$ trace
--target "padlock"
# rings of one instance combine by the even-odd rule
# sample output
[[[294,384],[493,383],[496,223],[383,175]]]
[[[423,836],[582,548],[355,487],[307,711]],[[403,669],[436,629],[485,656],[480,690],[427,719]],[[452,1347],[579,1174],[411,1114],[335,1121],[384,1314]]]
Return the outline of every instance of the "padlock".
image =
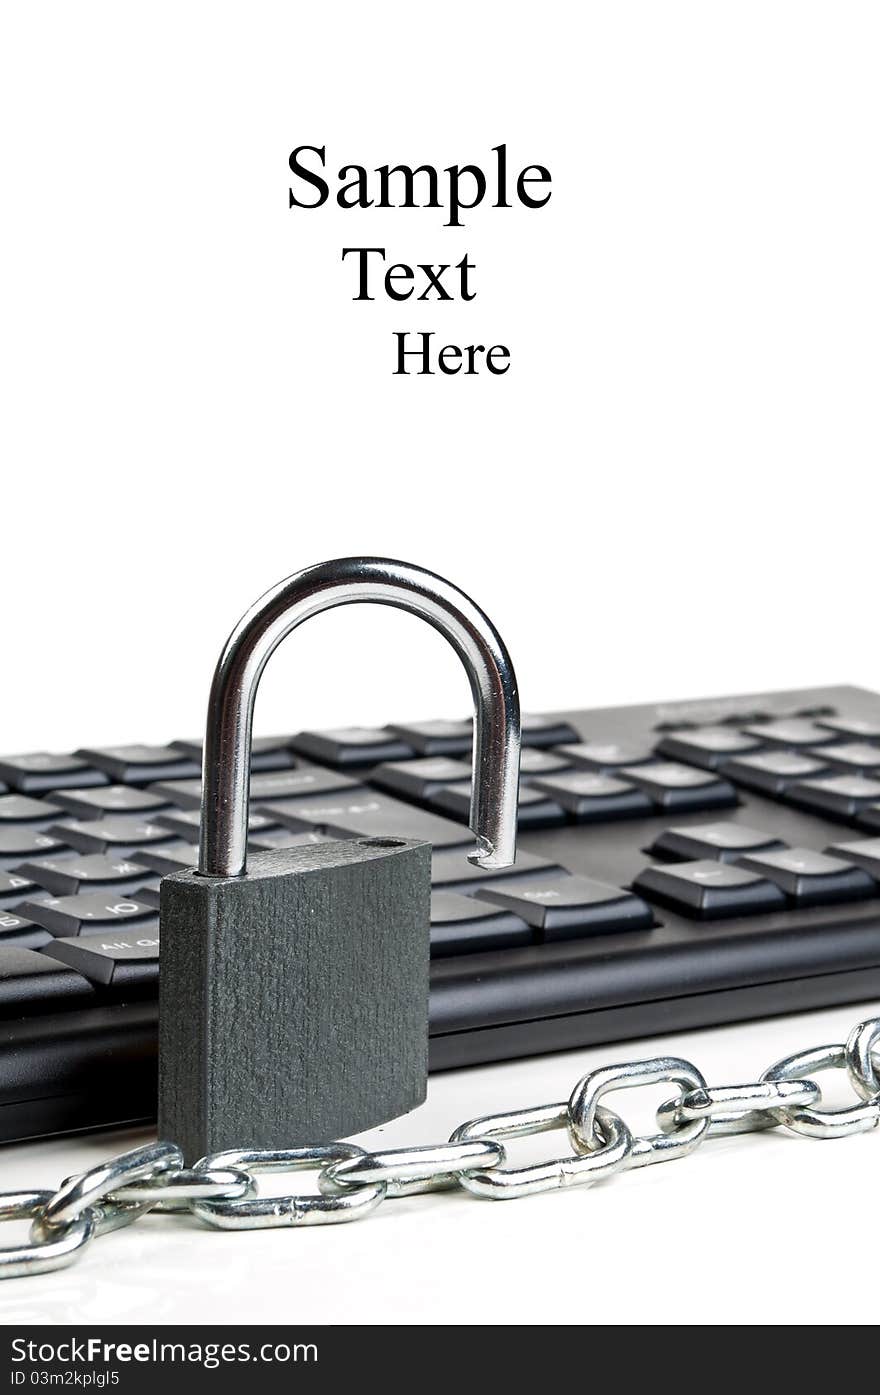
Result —
[[[254,698],[265,665],[280,641],[307,618],[339,604],[368,601],[397,606],[419,615],[448,638],[470,677],[475,719],[470,823],[478,844],[469,860],[489,869],[514,861],[521,719],[514,672],[504,644],[486,615],[455,586],[413,565],[380,559],[348,558],[309,567],[279,583],[247,612],[229,638],[217,665],[211,689],[204,746],[200,848],[198,869],[171,874],[161,882],[159,1134],[180,1144],[188,1161],[229,1147],[272,1148],[321,1143],[364,1130],[408,1111],[423,1101],[427,1086],[430,845],[395,837],[365,837],[266,851],[247,857],[249,774]]]

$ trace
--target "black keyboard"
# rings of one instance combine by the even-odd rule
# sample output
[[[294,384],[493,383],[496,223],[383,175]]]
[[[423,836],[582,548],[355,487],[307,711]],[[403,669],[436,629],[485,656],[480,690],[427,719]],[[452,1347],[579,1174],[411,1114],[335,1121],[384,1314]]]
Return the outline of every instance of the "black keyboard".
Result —
[[[518,860],[513,867],[490,873],[467,862],[471,721],[432,721],[257,739],[252,760],[250,843],[252,850],[366,835],[423,837],[433,843],[431,1066],[444,1069],[880,996],[880,694],[839,687],[653,706],[571,712],[524,719]],[[155,1118],[159,884],[162,874],[195,865],[200,803],[199,741],[179,740],[164,746],[87,748],[70,755],[33,754],[0,758],[0,1137],[8,1140]]]

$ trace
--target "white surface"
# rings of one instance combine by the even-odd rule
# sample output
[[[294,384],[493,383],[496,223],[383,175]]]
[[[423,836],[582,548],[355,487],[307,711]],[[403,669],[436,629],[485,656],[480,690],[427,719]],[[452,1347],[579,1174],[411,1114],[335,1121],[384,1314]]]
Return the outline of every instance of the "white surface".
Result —
[[[16,674],[0,740],[10,749],[184,736],[200,729],[210,670],[231,623],[258,593],[301,564],[355,551],[400,555],[449,574],[493,614],[515,657],[525,703],[534,710],[846,681],[875,685],[878,667],[858,595],[876,551],[880,286],[878,7],[802,0],[610,5],[447,3],[439,15],[408,3],[334,6],[48,3],[5,8],[0,45],[0,115],[4,132],[2,259],[3,672]],[[262,730],[443,715],[466,707],[466,687],[455,657],[417,620],[380,610],[326,615],[283,648],[268,671],[257,712]],[[330,169],[347,162],[484,163],[503,140],[513,168],[538,160],[552,170],[552,199],[543,211],[481,209],[456,230],[435,210],[289,211],[287,156],[298,143],[326,144]],[[357,304],[342,246],[368,244],[412,261],[477,261],[473,303]],[[391,330],[423,327],[459,342],[508,342],[513,366],[504,378],[394,378]]]
[[[832,1142],[802,1139],[782,1132],[708,1141],[691,1157],[612,1178],[593,1187],[499,1203],[446,1194],[393,1200],[359,1223],[302,1231],[210,1232],[197,1222],[157,1216],[97,1241],[75,1269],[2,1287],[3,1322],[138,1322],[503,1323],[874,1323],[876,1319],[871,1201],[875,1194],[880,1139],[876,1132]],[[875,1003],[794,1017],[592,1049],[433,1077],[426,1106],[385,1128],[360,1137],[390,1146],[443,1141],[461,1121],[493,1112],[564,1099],[582,1072],[600,1064],[668,1052],[691,1059],[712,1084],[740,1083],[794,1050],[844,1039],[851,1024],[880,1011]],[[148,1137],[127,1133],[80,1141],[41,1143],[0,1150],[0,1189],[43,1186]],[[651,1108],[671,1094],[661,1088],[606,1097],[634,1127],[651,1128]],[[565,1135],[550,1134],[509,1146],[511,1162],[565,1154]],[[834,1074],[821,1078],[830,1103],[843,1103],[847,1091]],[[305,1182],[301,1175],[264,1179],[276,1193]]]
[[[234,619],[258,593],[300,564],[349,552],[395,553],[449,574],[490,611],[514,653],[526,708],[537,710],[845,681],[877,686],[871,591],[877,532],[880,189],[877,182],[879,10],[867,3],[625,4],[348,5],[56,4],[5,7],[0,36],[0,109],[4,138],[0,446],[4,470],[0,594],[6,682],[1,744],[10,750],[186,736],[199,732],[211,666]],[[362,1227],[303,1235],[213,1236],[160,1221],[106,1240],[76,1271],[2,1293],[12,1318],[566,1319],[867,1317],[864,1201],[876,1175],[877,1140],[822,1145],[764,1138],[718,1143],[687,1164],[635,1174],[584,1194],[495,1207],[445,1198],[399,1203]],[[468,706],[459,664],[426,626],[381,609],[322,616],[273,660],[257,708],[262,731],[456,714]],[[544,211],[479,209],[456,231],[435,211],[289,212],[287,155],[299,143],[327,144],[328,165],[484,161],[505,140],[513,168],[536,160],[551,168],[554,195]],[[561,1095],[585,1062],[623,1053],[619,1047],[437,1079],[429,1107],[386,1134],[432,1139],[472,1112]],[[355,304],[340,248],[367,243],[409,261],[477,261],[473,304]],[[721,1081],[842,1030],[849,1008],[820,1020],[749,1026],[675,1044]],[[393,378],[391,331],[430,328],[450,341],[509,343],[513,367],[505,378]],[[102,1141],[3,1150],[0,1167],[10,1183],[52,1181],[106,1149]]]

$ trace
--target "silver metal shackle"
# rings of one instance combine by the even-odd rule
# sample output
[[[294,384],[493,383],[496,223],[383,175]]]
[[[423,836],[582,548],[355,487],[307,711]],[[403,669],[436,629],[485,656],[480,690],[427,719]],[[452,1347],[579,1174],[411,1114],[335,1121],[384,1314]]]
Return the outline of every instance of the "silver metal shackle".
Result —
[[[468,859],[487,869],[509,865],[515,858],[520,748],[520,709],[515,674],[506,647],[488,617],[463,592],[449,582],[415,565],[387,559],[354,557],[325,562],[297,572],[266,592],[244,615],[228,639],[216,667],[210,692],[204,749],[199,871],[200,875],[238,877],[246,871],[250,764],[254,702],[263,669],[279,643],[305,620],[335,606],[367,601],[399,607],[424,619],[448,640],[465,666],[471,688],[475,719],[470,823],[478,848]]]

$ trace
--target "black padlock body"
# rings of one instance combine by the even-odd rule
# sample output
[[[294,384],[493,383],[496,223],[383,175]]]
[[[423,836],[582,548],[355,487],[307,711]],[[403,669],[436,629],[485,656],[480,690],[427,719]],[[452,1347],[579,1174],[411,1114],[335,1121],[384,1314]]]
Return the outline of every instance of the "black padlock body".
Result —
[[[363,839],[296,847],[251,855],[244,877],[205,877],[189,870],[171,875],[161,881],[159,1134],[180,1144],[189,1163],[208,1153],[235,1147],[275,1149],[321,1143],[374,1126],[416,1107],[425,1099],[427,1076],[429,963],[430,844],[396,839]]]

